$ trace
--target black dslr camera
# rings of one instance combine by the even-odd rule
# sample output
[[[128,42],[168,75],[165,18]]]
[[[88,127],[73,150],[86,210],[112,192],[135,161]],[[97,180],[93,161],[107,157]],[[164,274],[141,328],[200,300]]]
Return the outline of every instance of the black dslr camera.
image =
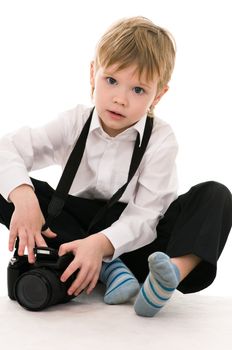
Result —
[[[8,295],[10,299],[17,300],[19,304],[28,310],[35,311],[43,310],[45,308],[49,306],[61,303],[65,303],[75,297],[74,295],[71,296],[67,294],[67,291],[76,277],[76,272],[72,274],[66,282],[61,282],[60,277],[66,268],[74,258],[73,254],[69,253],[62,256],[58,256],[58,251],[54,249],[46,247],[38,247],[34,249],[36,258],[35,263],[31,264],[28,261],[28,255],[18,256],[17,249],[10,261],[8,265],[7,273],[8,287]]]

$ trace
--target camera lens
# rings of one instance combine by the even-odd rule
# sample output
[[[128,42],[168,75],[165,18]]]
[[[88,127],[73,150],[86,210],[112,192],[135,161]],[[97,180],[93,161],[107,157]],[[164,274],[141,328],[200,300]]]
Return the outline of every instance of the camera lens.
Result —
[[[59,279],[56,273],[48,269],[37,268],[39,269],[32,270],[21,275],[17,280],[15,286],[15,297],[19,304],[25,308],[32,311],[36,311],[41,310],[49,306],[57,303],[63,298],[67,295],[66,289],[63,283]]]

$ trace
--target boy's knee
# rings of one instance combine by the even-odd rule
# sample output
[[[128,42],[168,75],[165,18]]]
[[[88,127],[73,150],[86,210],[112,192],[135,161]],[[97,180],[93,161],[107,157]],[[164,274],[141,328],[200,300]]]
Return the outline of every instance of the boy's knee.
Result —
[[[210,181],[205,184],[208,184],[209,190],[214,193],[218,196],[225,199],[229,199],[232,203],[232,196],[230,190],[223,184],[219,182],[214,181]]]
[[[229,189],[223,184],[219,182],[215,181],[208,181],[201,184],[204,185],[202,186],[208,187],[212,190],[215,190],[227,193],[228,192],[230,193]]]
[[[219,204],[222,200],[228,203],[228,205],[231,205],[231,210],[232,208],[232,196],[230,190],[223,184],[219,182],[215,181],[209,181],[198,184],[190,189],[193,191],[197,193],[201,196],[201,195],[208,198],[210,200],[217,200]]]

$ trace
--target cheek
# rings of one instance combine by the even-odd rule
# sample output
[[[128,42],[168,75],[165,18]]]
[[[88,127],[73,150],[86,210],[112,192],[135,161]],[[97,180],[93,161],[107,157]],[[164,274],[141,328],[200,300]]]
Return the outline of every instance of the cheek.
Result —
[[[148,109],[150,106],[150,98],[149,100],[146,98],[142,99],[144,98],[139,99],[141,98],[136,98],[133,102],[132,104],[135,110],[139,111],[139,114],[144,113],[146,113]]]
[[[107,98],[106,94],[103,93],[102,89],[98,88],[100,87],[95,86],[94,94],[93,96],[93,100],[96,106],[101,107],[105,102]]]
[[[95,98],[97,101],[101,101],[101,103],[107,102],[111,97],[111,95],[109,89],[107,89],[104,83],[105,82],[98,82],[95,87]]]

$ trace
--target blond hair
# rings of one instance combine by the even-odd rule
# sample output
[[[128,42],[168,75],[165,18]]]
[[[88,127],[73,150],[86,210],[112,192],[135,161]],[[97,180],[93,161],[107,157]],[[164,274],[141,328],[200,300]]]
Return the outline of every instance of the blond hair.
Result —
[[[95,58],[94,62],[96,71],[100,66],[107,68],[116,64],[118,70],[124,69],[133,64],[136,64],[139,78],[144,72],[148,82],[149,81],[153,80],[155,76],[158,80],[158,92],[169,82],[174,67],[175,59],[175,41],[168,31],[156,25],[151,21],[144,17],[139,16],[130,18],[123,19],[117,22],[106,31],[101,38],[96,48]]]

